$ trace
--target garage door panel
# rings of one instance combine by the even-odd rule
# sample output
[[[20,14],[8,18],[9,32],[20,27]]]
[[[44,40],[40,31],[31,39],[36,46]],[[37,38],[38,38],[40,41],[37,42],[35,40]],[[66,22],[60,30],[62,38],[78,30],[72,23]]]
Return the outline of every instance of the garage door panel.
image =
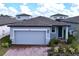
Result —
[[[15,31],[15,39],[17,44],[45,44],[45,36],[46,38],[45,33],[47,32],[43,31]]]

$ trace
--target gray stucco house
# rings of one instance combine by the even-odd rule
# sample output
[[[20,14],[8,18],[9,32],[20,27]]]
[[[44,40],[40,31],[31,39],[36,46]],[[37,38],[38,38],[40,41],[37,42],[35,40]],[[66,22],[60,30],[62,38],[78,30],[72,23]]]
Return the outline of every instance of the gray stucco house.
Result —
[[[68,38],[68,29],[70,25],[69,24],[65,22],[61,22],[53,20],[49,18],[41,16],[39,16],[37,17],[25,20],[18,21],[18,22],[7,25],[10,27],[10,39],[12,40],[12,44],[22,44],[37,45],[48,45],[48,44],[50,40],[50,39],[55,38],[64,39],[62,40],[67,40]]]
[[[69,34],[69,35],[73,35],[77,37],[79,40],[79,16],[71,17],[66,16],[68,15],[60,14],[56,14],[51,16],[50,17],[50,18],[56,20],[54,21],[64,22],[70,24],[70,26],[68,30]]]
[[[27,20],[31,18],[32,18],[32,16],[27,14],[23,14],[25,13],[16,15],[16,19],[19,20]]]
[[[60,14],[53,14],[55,15],[51,15],[50,18],[54,20],[59,21],[69,18],[69,16],[68,15]]]
[[[71,34],[75,36],[79,39],[79,16],[74,16],[76,17],[71,17],[64,20],[62,20],[62,22],[69,23],[71,26],[70,25],[69,30],[70,34]]]

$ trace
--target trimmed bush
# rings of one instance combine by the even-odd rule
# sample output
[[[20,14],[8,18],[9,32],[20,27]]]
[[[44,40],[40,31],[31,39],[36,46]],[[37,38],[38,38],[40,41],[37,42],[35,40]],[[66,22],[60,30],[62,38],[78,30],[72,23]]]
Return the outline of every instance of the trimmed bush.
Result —
[[[9,43],[2,43],[1,46],[6,48],[9,47]]]
[[[10,36],[8,36],[10,35],[6,36],[1,39],[1,46],[5,47],[9,47],[11,45],[12,41],[10,40]]]
[[[59,40],[55,38],[54,38],[50,40],[49,45],[49,46],[53,46],[57,44],[58,44]]]
[[[72,44],[73,42],[77,41],[76,37],[72,35],[69,35],[69,37],[67,41],[68,44]]]

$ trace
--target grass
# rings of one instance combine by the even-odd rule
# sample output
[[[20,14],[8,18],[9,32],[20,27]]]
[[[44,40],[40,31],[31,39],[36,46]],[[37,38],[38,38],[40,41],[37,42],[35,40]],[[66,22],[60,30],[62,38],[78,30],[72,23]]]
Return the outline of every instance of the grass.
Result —
[[[2,56],[6,53],[9,48],[4,48],[0,46],[0,56]]]
[[[7,52],[9,48],[2,47],[1,45],[1,41],[7,38],[4,37],[4,39],[0,39],[0,56],[2,56]]]

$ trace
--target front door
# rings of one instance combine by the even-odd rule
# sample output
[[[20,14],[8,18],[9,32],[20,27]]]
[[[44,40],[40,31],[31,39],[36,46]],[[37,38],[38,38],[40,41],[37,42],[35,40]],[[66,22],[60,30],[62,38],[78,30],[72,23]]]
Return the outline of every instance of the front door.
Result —
[[[58,29],[58,37],[61,37],[62,39],[62,26],[59,26]]]

